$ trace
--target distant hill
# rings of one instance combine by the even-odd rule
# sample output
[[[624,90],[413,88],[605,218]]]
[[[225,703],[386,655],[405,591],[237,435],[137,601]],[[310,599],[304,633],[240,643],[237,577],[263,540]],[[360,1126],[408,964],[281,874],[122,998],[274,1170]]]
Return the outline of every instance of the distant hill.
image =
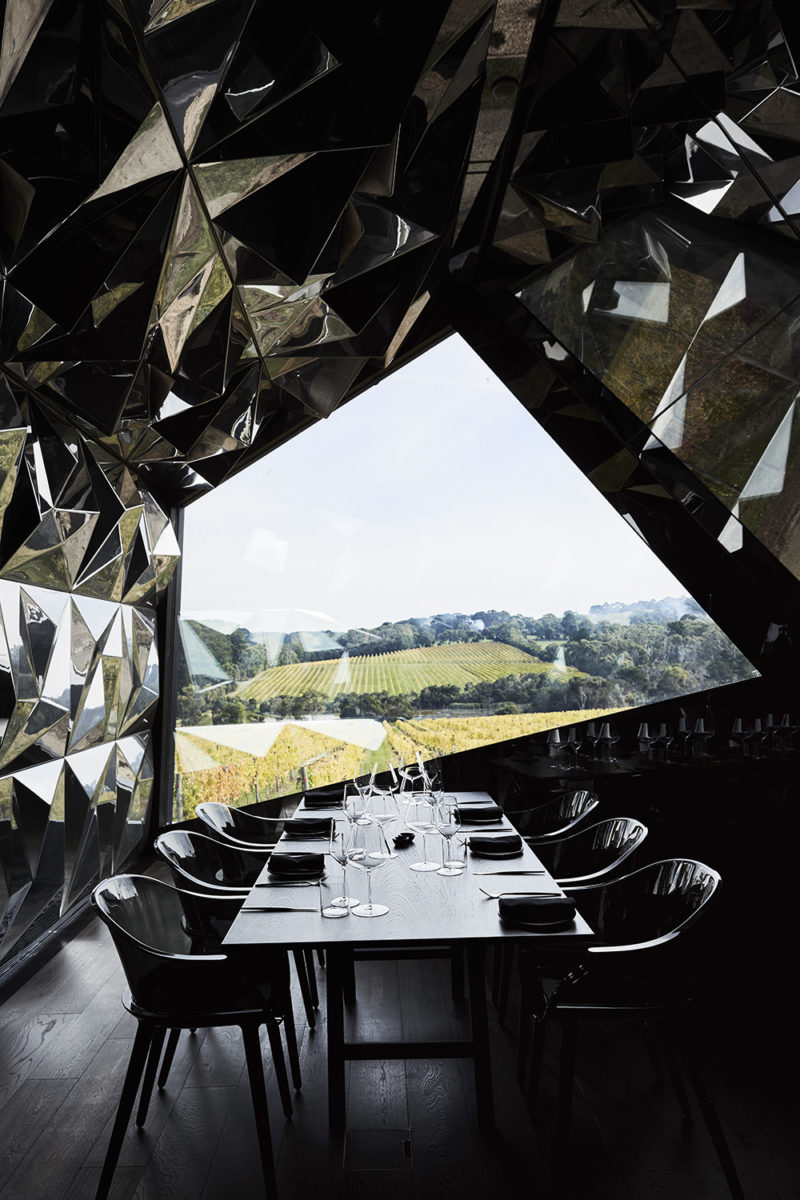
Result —
[[[708,620],[706,613],[697,602],[690,597],[684,596],[677,598],[666,598],[659,600],[643,600],[632,602],[614,602],[591,606],[588,614],[592,621],[609,621],[619,624],[627,624],[645,621],[665,622],[679,620],[684,614]]]

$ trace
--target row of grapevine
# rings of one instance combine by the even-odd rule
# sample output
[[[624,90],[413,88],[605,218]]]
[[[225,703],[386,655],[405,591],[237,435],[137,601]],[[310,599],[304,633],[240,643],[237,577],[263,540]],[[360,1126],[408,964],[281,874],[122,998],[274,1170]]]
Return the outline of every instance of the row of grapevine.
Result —
[[[516,674],[552,673],[555,669],[551,664],[541,662],[518,648],[494,642],[439,645],[393,652],[382,655],[355,656],[349,659],[349,681],[344,682],[337,659],[271,668],[241,685],[237,692],[243,697],[260,701],[279,695],[299,695],[311,691],[330,697],[345,692],[359,694],[381,692],[397,695],[419,692],[426,686],[465,685]]]

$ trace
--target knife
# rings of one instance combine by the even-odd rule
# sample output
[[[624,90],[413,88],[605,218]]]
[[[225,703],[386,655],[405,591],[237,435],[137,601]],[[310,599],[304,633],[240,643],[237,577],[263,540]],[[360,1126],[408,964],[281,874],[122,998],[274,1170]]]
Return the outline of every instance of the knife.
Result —
[[[476,877],[494,875],[544,875],[548,873],[544,870],[538,870],[534,869],[524,870],[521,869],[517,870],[503,870],[480,872],[472,872]]]
[[[239,913],[255,913],[276,912],[280,913],[285,912],[314,912],[318,914],[319,910],[317,906],[309,907],[281,906],[249,906],[241,908]]]
[[[305,881],[301,880],[287,881],[284,882],[271,880],[267,881],[257,882],[252,886],[258,888],[289,887],[310,887],[319,886],[319,881]]]

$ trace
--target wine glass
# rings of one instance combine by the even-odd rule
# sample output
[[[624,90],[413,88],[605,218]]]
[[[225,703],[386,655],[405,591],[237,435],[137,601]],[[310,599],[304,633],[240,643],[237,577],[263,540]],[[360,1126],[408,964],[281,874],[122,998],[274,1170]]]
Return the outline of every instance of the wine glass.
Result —
[[[352,908],[352,914],[361,917],[378,917],[386,914],[389,910],[387,905],[374,903],[372,899],[371,880],[373,871],[387,865],[388,859],[386,841],[380,825],[371,822],[366,825],[355,824],[351,826],[349,840],[346,852],[348,864],[366,873],[367,877],[368,896],[366,904],[361,903]]]
[[[353,783],[345,783],[343,793],[342,810],[348,821],[352,824],[366,824],[369,820],[367,812],[368,805],[367,790],[354,781]]]
[[[549,765],[551,769],[558,770],[563,770],[563,765],[560,761],[562,746],[560,734],[560,730],[556,728],[549,731],[547,735],[547,739],[548,755],[551,760]]]
[[[437,831],[434,816],[434,809],[430,793],[417,793],[409,804],[406,814],[405,823],[408,828],[422,835],[422,860],[411,864],[411,871],[424,872],[438,871],[443,863],[433,861],[428,858],[427,843],[427,834]]]
[[[465,865],[465,860],[453,858],[451,846],[452,840],[460,830],[461,824],[456,797],[451,795],[442,796],[440,803],[436,806],[434,819],[436,828],[443,838],[445,849],[444,861],[437,873],[441,875],[450,877],[460,875]]]
[[[393,858],[398,857],[397,853],[390,847],[385,835],[385,830],[399,818],[396,800],[391,790],[374,787],[368,799],[367,814],[370,820],[379,825],[384,833],[384,839],[386,843],[386,857]]]
[[[577,772],[578,768],[578,753],[583,743],[583,739],[578,735],[575,727],[570,727],[566,738],[562,744],[567,751],[573,755],[573,762],[571,766],[568,765],[564,770]]]
[[[355,829],[355,824],[339,824],[334,820],[331,824],[328,855],[342,867],[342,879],[343,894],[333,899],[327,909],[322,910],[322,915],[332,917],[340,915],[347,915],[349,910],[358,905],[361,901],[347,895],[346,881],[348,861],[347,850],[351,833],[351,829]]]

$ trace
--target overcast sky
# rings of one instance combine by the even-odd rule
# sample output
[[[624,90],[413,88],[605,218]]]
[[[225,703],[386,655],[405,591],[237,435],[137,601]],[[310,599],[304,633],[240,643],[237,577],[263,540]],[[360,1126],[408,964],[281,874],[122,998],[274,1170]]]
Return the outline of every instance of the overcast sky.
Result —
[[[267,609],[258,628],[349,628],[444,612],[497,608],[534,616],[571,609],[584,612],[593,604],[684,595],[685,590],[464,342],[454,336],[196,503],[186,513],[182,614],[238,617]]]

